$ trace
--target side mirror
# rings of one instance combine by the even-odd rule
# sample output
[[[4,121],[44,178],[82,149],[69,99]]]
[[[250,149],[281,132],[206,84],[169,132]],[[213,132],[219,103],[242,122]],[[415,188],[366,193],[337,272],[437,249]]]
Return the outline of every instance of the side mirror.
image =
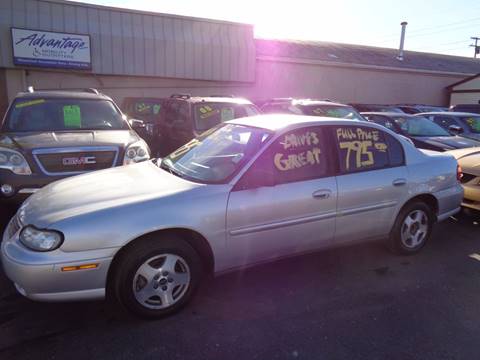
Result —
[[[141,129],[145,128],[145,124],[144,121],[136,119],[130,119],[129,122],[130,125],[133,129],[138,130],[136,129]]]
[[[448,128],[449,132],[453,135],[458,135],[464,132],[463,128],[457,125],[450,125]]]

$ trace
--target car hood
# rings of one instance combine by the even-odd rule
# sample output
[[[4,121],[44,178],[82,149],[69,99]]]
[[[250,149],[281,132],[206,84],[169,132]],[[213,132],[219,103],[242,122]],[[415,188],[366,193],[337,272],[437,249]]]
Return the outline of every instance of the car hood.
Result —
[[[189,182],[159,168],[150,160],[142,163],[103,170],[72,177],[52,183],[43,188],[27,199],[19,210],[19,215],[23,224],[32,224],[38,227],[45,227],[64,219],[109,208],[147,201],[157,198],[172,195],[180,192],[184,192],[204,185]]]
[[[449,151],[448,153],[452,154],[457,160],[460,165],[465,172],[476,176],[480,176],[480,146],[475,148],[464,149]]]
[[[139,140],[138,135],[132,130],[109,130],[87,131],[78,130],[80,131],[39,132],[30,132],[8,133],[4,135],[12,141],[10,146],[27,150],[43,148],[70,147],[97,146],[125,146]]]
[[[480,146],[480,142],[475,141],[470,139],[464,138],[457,136],[442,136],[438,137],[411,137],[420,144],[422,143],[447,150],[454,149],[466,148]]]
[[[480,141],[480,133],[476,133],[471,132],[467,133],[463,133],[459,136],[471,139],[476,141]]]

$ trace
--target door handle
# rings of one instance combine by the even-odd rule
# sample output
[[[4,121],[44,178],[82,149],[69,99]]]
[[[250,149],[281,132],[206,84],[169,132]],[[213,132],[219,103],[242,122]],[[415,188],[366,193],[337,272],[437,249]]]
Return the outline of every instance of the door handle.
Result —
[[[407,180],[403,178],[398,178],[400,179],[396,179],[391,183],[395,186],[401,186],[406,184],[407,182]]]
[[[319,191],[315,191],[312,195],[314,198],[321,199],[326,199],[330,197],[331,193],[331,191],[329,190],[317,190]]]

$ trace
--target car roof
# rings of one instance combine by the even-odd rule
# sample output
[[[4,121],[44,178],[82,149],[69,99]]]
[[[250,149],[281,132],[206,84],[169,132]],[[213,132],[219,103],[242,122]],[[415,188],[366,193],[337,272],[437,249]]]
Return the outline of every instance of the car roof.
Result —
[[[264,103],[263,105],[270,104],[274,104],[291,103],[294,105],[332,105],[342,107],[350,107],[352,106],[348,105],[331,101],[327,100],[304,99],[303,99],[271,99]]]
[[[430,115],[457,116],[480,116],[480,114],[476,113],[460,112],[453,112],[449,111],[447,112],[427,112],[416,114],[414,115]]]
[[[90,99],[97,100],[101,99],[106,100],[112,100],[111,98],[103,94],[99,93],[88,92],[82,91],[43,91],[39,91],[29,92],[21,92],[17,94],[16,99],[28,99],[51,98],[65,98],[86,99]]]
[[[169,99],[174,99],[187,101],[195,103],[208,102],[225,103],[246,104],[252,104],[252,102],[247,99],[238,97],[223,97],[209,96],[203,97],[197,96],[193,96],[188,98],[183,98],[179,97],[171,98]]]
[[[413,114],[409,114],[394,112],[362,112],[359,114],[364,115],[380,115],[388,117],[414,117],[414,115]]]
[[[292,114],[266,114],[262,115],[259,115],[235,119],[227,121],[227,123],[260,128],[272,131],[274,132],[282,130],[286,128],[300,128],[305,126],[326,125],[350,125],[355,126],[364,125],[384,130],[384,127],[370,122],[337,118],[300,115]]]

